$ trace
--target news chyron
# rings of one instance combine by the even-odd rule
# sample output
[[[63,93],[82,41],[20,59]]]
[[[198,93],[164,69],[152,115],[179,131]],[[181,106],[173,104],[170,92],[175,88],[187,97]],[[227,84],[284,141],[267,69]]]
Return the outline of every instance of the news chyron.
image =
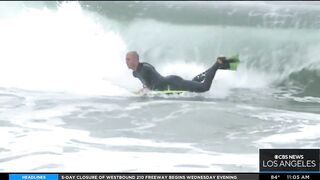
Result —
[[[0,180],[320,180],[320,149],[259,149],[259,159],[257,159],[257,167],[259,166],[259,172],[220,172],[222,173],[214,172],[196,172],[174,173],[131,173],[126,172],[120,173],[71,173],[31,173],[0,173]]]
[[[318,172],[319,170],[319,149],[302,149],[304,150],[298,149],[260,149],[260,172],[280,171],[291,172]]]
[[[320,170],[319,166],[320,156],[320,149],[260,149],[259,153],[260,163],[259,165],[260,179],[264,179],[277,180],[282,179],[289,180],[294,179],[292,180],[309,179],[315,179],[320,180],[320,175],[319,177]]]

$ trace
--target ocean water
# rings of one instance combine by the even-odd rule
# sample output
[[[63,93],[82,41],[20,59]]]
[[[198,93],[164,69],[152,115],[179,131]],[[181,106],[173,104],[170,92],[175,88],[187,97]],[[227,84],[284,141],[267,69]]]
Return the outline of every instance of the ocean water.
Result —
[[[257,172],[259,168],[259,148],[320,148],[320,34],[320,7],[318,2],[123,2],[84,2],[0,2],[0,172],[26,172],[30,171],[51,172]],[[186,93],[179,95],[140,96],[135,94],[142,86],[125,64],[125,53],[131,49],[139,52],[141,60],[153,64],[162,75],[176,74],[189,80],[213,64],[217,56],[239,54],[242,61],[237,71],[218,70],[210,91],[203,93]]]

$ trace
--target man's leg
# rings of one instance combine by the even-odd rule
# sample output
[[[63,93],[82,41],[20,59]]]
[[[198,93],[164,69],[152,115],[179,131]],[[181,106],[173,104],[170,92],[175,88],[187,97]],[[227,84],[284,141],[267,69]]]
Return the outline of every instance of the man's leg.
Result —
[[[216,60],[220,61],[219,64],[219,69],[230,69],[230,61],[232,62],[235,60],[228,60],[224,57],[218,57],[218,59]],[[205,74],[209,73],[207,72],[212,70],[212,67],[194,77],[192,80],[193,81],[199,82],[203,82],[205,79],[207,75]]]
[[[216,72],[219,68],[220,64],[217,62],[205,72],[205,75],[202,82],[200,83],[202,84],[201,88],[197,89],[200,90],[197,92],[204,92],[209,90],[211,86],[213,80],[215,76]]]
[[[173,75],[169,75],[171,76],[166,76],[160,86],[162,87],[161,90],[168,90],[166,89],[174,90],[178,90],[189,91],[198,92],[202,87],[200,86],[203,86],[202,83],[194,81],[185,80],[179,76]]]
[[[205,79],[206,74],[208,70],[206,70],[206,71],[199,74],[192,79],[192,81],[201,82]]]
[[[188,80],[185,80],[178,76],[169,76],[165,77],[165,81],[171,88],[169,89],[174,90],[184,90],[194,92],[204,92],[209,90],[211,86],[212,82],[217,70],[219,69],[219,64],[217,63],[216,62],[213,66],[206,71],[203,79],[202,82],[197,81],[193,80],[192,81]],[[197,79],[200,80],[200,78]]]

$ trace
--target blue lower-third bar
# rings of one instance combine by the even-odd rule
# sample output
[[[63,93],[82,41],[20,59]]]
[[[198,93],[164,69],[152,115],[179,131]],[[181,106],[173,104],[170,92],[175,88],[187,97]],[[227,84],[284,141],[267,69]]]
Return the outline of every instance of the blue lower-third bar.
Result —
[[[9,180],[59,180],[59,175],[57,174],[9,174]]]

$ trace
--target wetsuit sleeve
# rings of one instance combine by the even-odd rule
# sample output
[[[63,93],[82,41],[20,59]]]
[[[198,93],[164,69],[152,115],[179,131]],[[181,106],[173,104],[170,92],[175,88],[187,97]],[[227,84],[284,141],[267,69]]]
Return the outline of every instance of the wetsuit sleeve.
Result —
[[[142,71],[143,76],[145,81],[144,85],[148,87],[148,88],[152,88],[153,81],[154,77],[154,73],[155,73],[152,67],[147,65],[144,65],[141,71]]]
[[[143,67],[144,75],[146,81],[145,85],[150,89],[155,89],[163,78],[156,70],[153,66],[147,63],[144,63]]]
[[[150,89],[154,89],[162,78],[163,78],[155,69],[153,66],[147,63],[141,63],[138,68],[138,70],[133,73],[133,76],[137,78],[139,78],[142,83],[143,84]]]

